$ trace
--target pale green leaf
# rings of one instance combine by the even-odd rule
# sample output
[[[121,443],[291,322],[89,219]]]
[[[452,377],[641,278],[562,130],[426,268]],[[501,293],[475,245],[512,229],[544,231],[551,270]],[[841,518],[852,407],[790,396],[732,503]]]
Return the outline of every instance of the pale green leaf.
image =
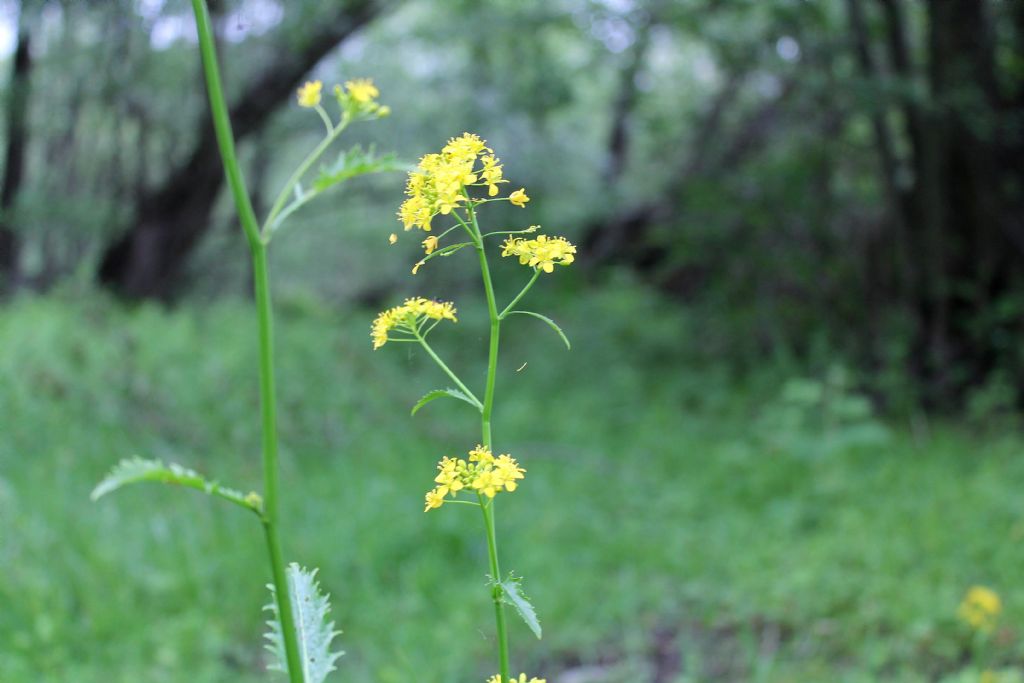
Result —
[[[174,463],[166,464],[158,460],[147,460],[136,457],[120,461],[111,471],[93,490],[90,497],[94,501],[124,486],[135,483],[150,482],[178,485],[196,490],[225,499],[260,513],[262,506],[259,496],[255,494],[246,495],[236,490],[222,486],[215,481],[207,479],[197,472]]]
[[[415,415],[423,406],[438,398],[449,397],[461,400],[471,405],[478,410],[481,410],[479,403],[459,390],[451,388],[432,390],[424,395],[414,406],[411,411],[411,415]]]
[[[515,310],[508,313],[509,314],[518,314],[527,315],[538,319],[544,322],[555,331],[565,344],[567,349],[571,349],[570,341],[560,327],[551,319],[535,312],[522,310]]]
[[[317,569],[307,570],[292,562],[286,571],[289,592],[302,668],[303,680],[307,683],[323,683],[329,673],[336,670],[335,663],[344,653],[331,651],[331,643],[341,632],[334,630],[335,624],[327,621],[330,610],[329,596],[322,593],[315,579]],[[270,630],[264,635],[268,642],[265,647],[273,656],[268,668],[288,673],[282,630],[274,586],[269,584],[273,601],[264,608],[272,613],[273,619],[266,622]]]
[[[399,162],[394,154],[389,154],[378,157],[372,147],[364,151],[359,145],[341,153],[335,163],[321,168],[320,172],[313,185],[313,191],[322,192],[338,184],[358,176],[374,173],[403,170],[407,167]]]
[[[526,624],[539,640],[542,636],[542,629],[534,607],[522,591],[521,585],[522,579],[511,574],[507,579],[497,584],[501,590],[503,602],[513,607]]]

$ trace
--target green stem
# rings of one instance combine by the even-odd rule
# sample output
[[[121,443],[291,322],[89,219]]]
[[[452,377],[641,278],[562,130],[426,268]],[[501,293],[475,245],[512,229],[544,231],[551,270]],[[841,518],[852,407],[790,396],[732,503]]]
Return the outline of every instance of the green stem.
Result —
[[[255,247],[259,240],[259,232],[256,219],[235,154],[232,129],[220,78],[209,12],[205,0],[191,0],[196,20],[202,64],[207,85],[208,96],[218,145],[224,164],[225,171],[243,229],[251,247]]]
[[[472,204],[470,202],[468,213],[472,227],[470,231],[478,253],[490,320],[490,333],[487,376],[481,419],[483,445],[489,449],[493,447],[491,424],[493,409],[501,320],[497,308],[493,284],[481,233]],[[481,499],[488,544],[489,563],[493,579],[496,583],[492,589],[492,595],[495,605],[496,626],[499,652],[499,671],[502,683],[510,683],[509,650],[505,615],[500,584],[501,576],[498,560],[495,527],[493,498],[486,507]]]
[[[493,581],[492,592],[492,597],[495,607],[495,615],[499,654],[499,669],[502,683],[511,683],[506,618],[502,596],[502,589],[500,585],[501,575],[498,559],[494,515],[494,502],[491,498],[489,505],[485,503],[482,496],[478,494],[486,531],[490,569]]]
[[[221,84],[209,13],[205,0],[191,0],[196,19],[202,58],[216,134],[227,178],[234,198],[240,221],[249,243],[252,257],[259,332],[260,390],[264,477],[264,510],[262,519],[284,644],[290,683],[304,683],[293,616],[278,529],[278,485],[277,462],[278,449],[273,354],[273,329],[266,250],[237,159],[231,126]]]
[[[321,157],[347,126],[350,120],[346,114],[342,119],[303,161],[286,182],[275,201],[263,225],[261,234],[264,240],[268,240],[275,227],[275,221],[289,199],[292,195],[296,186],[317,160]]]
[[[458,377],[436,353],[429,345],[420,333],[417,331],[413,333],[416,339],[428,354],[454,383],[462,391],[475,402],[478,407],[482,406],[479,400],[474,394]]]
[[[508,305],[499,315],[499,320],[503,320],[513,308],[525,295],[536,282],[541,272],[539,269],[535,269],[534,275],[532,277],[526,285],[513,299]]]

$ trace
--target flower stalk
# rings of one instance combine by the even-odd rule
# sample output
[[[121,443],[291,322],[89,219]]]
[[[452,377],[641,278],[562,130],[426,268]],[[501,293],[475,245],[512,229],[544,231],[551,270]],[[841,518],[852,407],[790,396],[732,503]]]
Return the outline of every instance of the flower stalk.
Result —
[[[450,140],[440,153],[425,155],[408,179],[407,198],[398,212],[406,230],[417,228],[431,233],[433,220],[439,216],[449,218],[456,223],[436,236],[430,235],[422,242],[426,255],[413,266],[413,275],[436,256],[448,256],[469,245],[476,251],[488,310],[489,331],[486,372],[482,403],[424,339],[436,323],[427,323],[428,318],[439,320],[447,310],[455,323],[454,305],[421,298],[408,299],[404,305],[383,312],[375,319],[371,332],[375,349],[391,341],[415,341],[463,393],[440,389],[427,394],[413,410],[414,414],[425,402],[444,396],[460,398],[480,411],[481,443],[463,459],[444,457],[438,465],[435,488],[425,495],[426,511],[441,507],[447,502],[479,505],[487,544],[491,597],[494,604],[499,673],[489,679],[487,683],[526,683],[525,673],[512,679],[505,604],[512,605],[539,639],[541,631],[534,611],[518,587],[519,578],[501,575],[496,529],[495,494],[515,491],[525,471],[509,454],[494,456],[493,419],[502,320],[512,313],[525,313],[546,321],[565,339],[553,321],[532,312],[513,310],[538,280],[541,273],[552,273],[555,265],[569,265],[574,260],[575,248],[564,238],[539,235],[534,240],[512,236],[534,234],[540,227],[482,233],[476,209],[486,203],[505,201],[522,209],[530,200],[523,188],[499,198],[499,185],[505,182],[500,161],[479,137],[468,133]],[[501,256],[515,256],[532,270],[531,278],[503,309],[499,308],[487,252],[486,237],[508,235]],[[453,231],[462,228],[470,240],[442,246],[440,241]],[[476,502],[457,499],[461,491],[474,492]],[[470,189],[485,189],[487,197],[473,197]],[[529,683],[544,683],[542,679],[532,678]],[[392,235],[389,241],[394,245],[398,236]]]
[[[197,24],[202,61],[217,139],[225,171],[243,229],[247,237],[252,259],[259,334],[259,376],[263,461],[263,513],[261,519],[269,558],[278,616],[280,620],[290,683],[304,683],[301,663],[280,538],[279,523],[278,446],[273,343],[273,324],[267,256],[267,240],[260,230],[236,155],[233,134],[221,83],[209,12],[205,0],[193,0],[192,4]]]

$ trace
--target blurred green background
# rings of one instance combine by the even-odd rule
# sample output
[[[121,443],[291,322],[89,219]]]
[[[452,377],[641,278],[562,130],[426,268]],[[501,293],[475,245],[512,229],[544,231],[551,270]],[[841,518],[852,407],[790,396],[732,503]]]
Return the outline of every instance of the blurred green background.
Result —
[[[244,168],[261,212],[322,131],[319,119],[293,101],[302,81],[373,77],[392,116],[353,128],[344,140],[413,162],[465,130],[481,134],[502,158],[512,188],[527,187],[527,208],[487,207],[486,224],[504,230],[538,223],[580,246],[576,264],[541,279],[529,306],[555,318],[574,342],[571,353],[537,320],[511,320],[503,339],[495,428],[498,447],[519,457],[529,476],[498,511],[504,566],[523,575],[545,628],[543,641],[513,625],[513,667],[556,683],[875,682],[1014,683],[1024,679],[1022,384],[1024,377],[1024,3],[1016,0],[412,0],[408,1],[223,0],[212,4]],[[88,492],[117,459],[135,454],[179,462],[245,490],[260,487],[255,325],[247,258],[211,135],[189,3],[182,0],[0,2],[0,150],[0,682],[268,681],[261,644],[268,577],[256,522],[198,494],[141,486],[92,504]],[[408,273],[422,251],[395,219],[405,179],[393,172],[359,179],[296,214],[271,247],[278,334],[286,555],[320,571],[347,649],[336,681],[482,681],[494,672],[484,539],[475,516],[457,508],[421,513],[437,458],[475,444],[477,425],[462,404],[435,402],[410,419],[409,407],[440,378],[422,354],[400,345],[371,352],[368,329],[376,312],[414,294],[456,301],[459,326],[435,332],[438,349],[468,377],[481,376],[487,323],[473,262],[464,253]],[[957,618],[959,600],[975,584],[995,589],[1003,602],[996,629],[980,635]],[[521,285],[521,266],[498,262],[495,276],[506,299]]]

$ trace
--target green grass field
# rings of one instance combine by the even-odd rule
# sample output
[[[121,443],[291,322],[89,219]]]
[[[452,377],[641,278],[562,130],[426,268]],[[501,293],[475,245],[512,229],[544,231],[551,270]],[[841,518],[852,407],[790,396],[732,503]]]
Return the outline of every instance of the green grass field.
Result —
[[[520,623],[512,627],[513,669],[547,676],[549,683],[980,681],[956,608],[967,587],[978,583],[998,590],[1006,607],[988,652],[992,669],[1011,669],[1024,655],[1017,633],[1024,622],[1022,495],[1024,441],[1009,429],[981,431],[943,425],[876,424],[869,420],[791,420],[775,401],[784,379],[766,373],[746,382],[677,348],[678,333],[641,294],[607,291],[570,306],[567,298],[548,307],[576,343],[570,354],[545,326],[524,318],[509,334],[498,386],[495,441],[529,469],[520,491],[497,498],[502,564],[522,575],[545,628],[540,642]],[[103,300],[55,297],[17,302],[0,313],[0,410],[0,682],[244,682],[265,680],[261,641],[268,582],[259,525],[239,510],[190,491],[140,485],[90,504],[89,490],[119,458],[136,455],[180,462],[242,490],[260,487],[253,313],[245,301],[167,312],[150,306],[127,310]],[[278,358],[282,421],[285,543],[288,558],[320,569],[347,652],[334,679],[369,683],[480,682],[493,672],[484,539],[474,510],[453,505],[424,515],[422,501],[440,455],[464,452],[478,441],[475,417],[459,402],[435,402],[410,418],[412,403],[444,380],[406,345],[370,351],[368,330],[374,311],[340,315],[310,301],[279,302]],[[471,377],[480,368],[484,337],[472,304],[459,317],[481,347],[458,353],[437,330],[438,348]]]

